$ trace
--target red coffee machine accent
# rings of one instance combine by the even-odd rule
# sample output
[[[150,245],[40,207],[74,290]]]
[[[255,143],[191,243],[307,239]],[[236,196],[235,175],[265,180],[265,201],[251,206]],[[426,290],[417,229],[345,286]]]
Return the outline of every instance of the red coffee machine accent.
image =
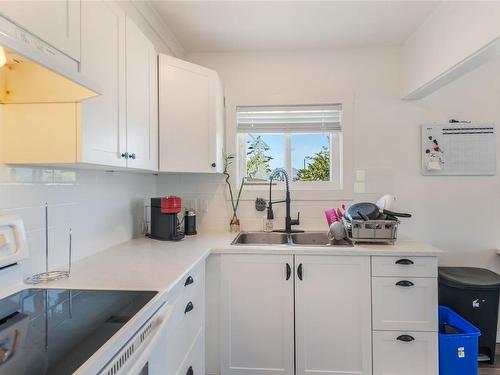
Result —
[[[169,197],[155,198],[151,198],[151,230],[150,237],[155,239],[162,240],[178,241],[184,238],[184,233],[180,231],[180,226],[177,214],[180,213],[182,208],[182,201],[180,197],[174,196],[167,196]]]
[[[167,196],[169,197],[160,198],[161,200],[161,213],[173,213],[177,214],[181,212],[182,206],[182,200],[180,197],[174,196]]]

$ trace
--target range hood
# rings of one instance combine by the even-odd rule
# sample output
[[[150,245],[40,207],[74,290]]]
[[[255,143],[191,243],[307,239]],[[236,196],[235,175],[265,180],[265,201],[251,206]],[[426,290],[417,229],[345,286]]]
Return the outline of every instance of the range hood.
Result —
[[[21,103],[78,103],[99,94],[100,88],[76,71],[77,63],[73,61],[73,66],[61,62],[71,59],[28,32],[14,24],[5,18],[0,16],[0,71],[0,104]]]
[[[81,102],[99,94],[99,88],[93,83],[78,72],[78,62],[69,57],[0,15],[0,164],[46,164],[79,163],[81,159]]]

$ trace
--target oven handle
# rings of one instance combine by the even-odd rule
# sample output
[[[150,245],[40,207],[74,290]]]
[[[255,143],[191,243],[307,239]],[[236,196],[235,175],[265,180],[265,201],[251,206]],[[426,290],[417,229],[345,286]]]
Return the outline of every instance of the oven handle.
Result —
[[[162,333],[170,320],[172,315],[173,308],[172,303],[166,302],[164,306],[156,313],[155,322],[153,323],[156,327],[154,328],[154,332],[150,338],[149,337],[149,341],[143,349],[138,358],[134,362],[131,368],[125,372],[128,375],[136,375],[140,374],[145,364],[148,362],[150,354],[160,338]]]

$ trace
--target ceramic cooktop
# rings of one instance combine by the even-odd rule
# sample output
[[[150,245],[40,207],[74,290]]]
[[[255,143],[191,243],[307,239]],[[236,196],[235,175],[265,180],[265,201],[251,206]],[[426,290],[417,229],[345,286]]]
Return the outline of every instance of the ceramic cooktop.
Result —
[[[27,289],[0,300],[0,375],[64,375],[73,373],[145,305],[155,296],[156,292],[148,291],[79,290],[57,289]]]

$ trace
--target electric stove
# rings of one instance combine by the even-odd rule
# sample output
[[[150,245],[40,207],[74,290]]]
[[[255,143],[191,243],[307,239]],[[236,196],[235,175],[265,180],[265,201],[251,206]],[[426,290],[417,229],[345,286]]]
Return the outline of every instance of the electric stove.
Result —
[[[154,291],[77,290],[63,289],[27,289],[0,300],[0,375],[66,375],[74,372],[156,295]]]

